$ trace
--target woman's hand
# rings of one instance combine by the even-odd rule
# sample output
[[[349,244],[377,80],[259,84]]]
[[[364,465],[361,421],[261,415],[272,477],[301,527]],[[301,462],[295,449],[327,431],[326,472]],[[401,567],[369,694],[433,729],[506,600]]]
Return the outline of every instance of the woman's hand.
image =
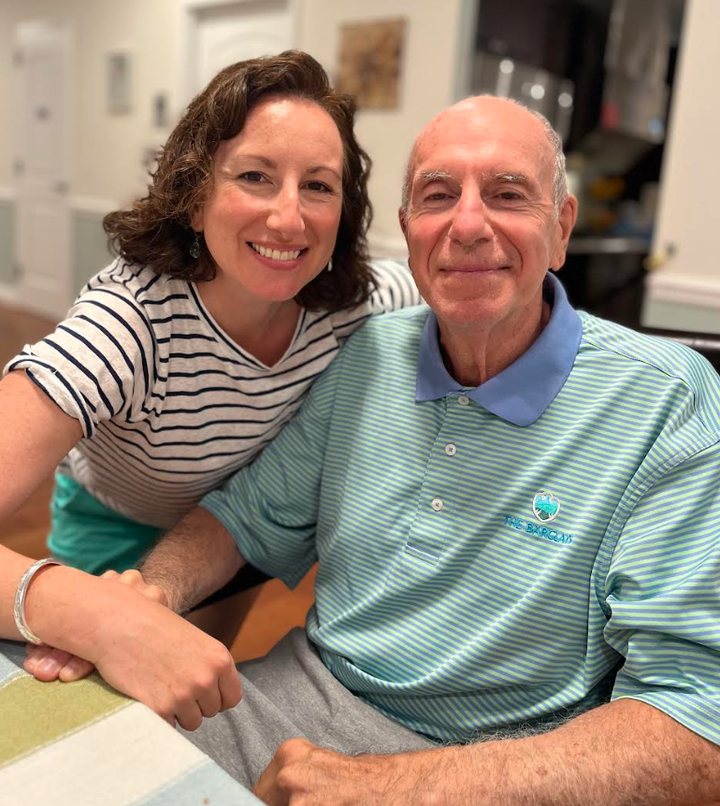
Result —
[[[90,662],[65,651],[45,645],[27,644],[24,667],[27,672],[34,675],[39,681],[50,682],[58,679],[64,682],[73,682],[84,678],[94,671],[95,666]],[[110,570],[101,575],[101,578],[114,580],[127,585],[142,593],[146,597],[167,607],[165,592],[157,585],[149,585],[145,583],[141,573],[134,568],[121,573]]]
[[[138,573],[131,572],[103,580],[71,569],[56,568],[54,581],[47,575],[36,593],[35,612],[39,634],[52,636],[51,640],[65,645],[70,652],[91,661],[105,680],[119,691],[145,704],[171,724],[178,723],[187,730],[197,729],[205,718],[237,705],[242,695],[241,683],[232,657],[226,647],[159,602],[163,597],[158,588],[145,584]],[[77,674],[77,667],[71,667],[70,673]],[[54,605],[52,614],[46,612]]]

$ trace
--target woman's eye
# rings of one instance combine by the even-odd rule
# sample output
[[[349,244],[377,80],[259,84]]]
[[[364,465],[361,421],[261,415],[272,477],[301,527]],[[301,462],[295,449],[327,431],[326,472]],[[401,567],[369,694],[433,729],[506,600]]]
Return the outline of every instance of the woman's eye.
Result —
[[[307,184],[308,189],[316,192],[327,193],[332,193],[332,188],[322,182],[316,181],[312,181]]]
[[[240,174],[238,178],[253,183],[258,183],[264,180],[263,176],[260,172],[254,171],[248,171]]]

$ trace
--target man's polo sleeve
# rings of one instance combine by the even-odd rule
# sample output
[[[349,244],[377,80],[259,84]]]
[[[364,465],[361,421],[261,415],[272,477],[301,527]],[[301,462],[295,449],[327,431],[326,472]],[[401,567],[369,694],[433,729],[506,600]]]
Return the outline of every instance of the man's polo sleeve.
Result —
[[[280,578],[291,588],[297,585],[316,560],[315,531],[321,494],[324,459],[336,388],[345,350],[333,362],[313,385],[299,412],[253,463],[242,468],[219,489],[205,496],[200,505],[221,521],[233,536],[243,557],[252,565],[273,577]]]
[[[605,630],[606,641],[626,658],[617,678],[612,698],[635,698],[658,708],[683,725],[716,744],[720,744],[720,445],[714,445],[687,459],[657,482],[637,503],[623,529],[613,554],[606,579],[606,601],[612,612]]]

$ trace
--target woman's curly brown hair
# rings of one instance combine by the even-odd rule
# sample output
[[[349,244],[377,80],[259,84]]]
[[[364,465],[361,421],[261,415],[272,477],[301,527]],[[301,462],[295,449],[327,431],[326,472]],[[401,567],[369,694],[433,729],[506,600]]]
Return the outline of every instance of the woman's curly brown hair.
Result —
[[[355,139],[353,128],[356,105],[352,97],[333,90],[321,65],[307,53],[287,50],[278,56],[247,60],[224,68],[192,102],[164,145],[146,197],[136,201],[129,210],[112,212],[104,218],[103,225],[115,253],[132,262],[152,267],[156,272],[192,281],[206,281],[215,278],[217,268],[202,237],[200,241],[200,257],[192,259],[189,251],[195,235],[190,224],[193,215],[209,196],[212,188],[212,157],[220,143],[237,135],[243,127],[251,109],[269,96],[297,97],[315,102],[329,114],[337,125],[343,144],[343,203],[331,273],[323,271],[298,293],[296,300],[307,309],[336,311],[351,307],[367,299],[372,283],[366,236],[372,215],[367,189],[371,160]]]

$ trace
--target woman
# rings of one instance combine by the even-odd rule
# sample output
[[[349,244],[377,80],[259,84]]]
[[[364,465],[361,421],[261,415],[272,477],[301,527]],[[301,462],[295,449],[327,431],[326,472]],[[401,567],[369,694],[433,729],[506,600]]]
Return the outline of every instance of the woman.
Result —
[[[311,381],[331,361],[342,343],[369,315],[420,301],[407,272],[400,268],[373,271],[368,263],[365,236],[371,213],[367,192],[369,161],[353,135],[354,102],[331,89],[320,65],[307,54],[288,52],[277,57],[245,61],[225,68],[191,104],[166,144],[147,196],[126,211],[110,214],[103,223],[120,258],[90,281],[55,333],[10,360],[0,387],[0,415],[4,424],[0,519],[20,505],[33,488],[58,465],[49,548],[60,561],[93,573],[134,567],[162,530],[168,530],[208,492],[257,455],[293,415]]]
[[[368,264],[365,237],[371,214],[367,191],[369,160],[353,135],[354,102],[331,89],[320,65],[307,54],[288,52],[274,58],[249,60],[224,69],[192,103],[166,143],[147,195],[127,211],[109,214],[104,225],[120,257],[88,283],[64,322],[53,333],[9,362],[0,389],[0,520],[20,506],[41,480],[58,466],[49,548],[56,559],[93,573],[133,567],[162,531],[171,527],[207,493],[255,456],[293,415],[312,379],[330,363],[343,341],[370,315],[420,300],[407,272],[397,267],[374,271]],[[33,567],[30,560],[0,547],[0,636],[29,635],[94,662],[115,686],[159,709],[146,690],[144,677],[128,678],[128,651],[118,659],[117,647],[101,647],[102,620],[126,611],[111,605],[113,597],[135,597],[136,611],[159,620],[175,616],[130,586],[90,577],[69,567]],[[13,603],[27,598],[29,616],[13,617]],[[204,648],[217,664],[218,643],[203,635]],[[234,696],[232,690],[209,698],[224,707]],[[63,680],[82,675],[88,666],[62,670]]]

